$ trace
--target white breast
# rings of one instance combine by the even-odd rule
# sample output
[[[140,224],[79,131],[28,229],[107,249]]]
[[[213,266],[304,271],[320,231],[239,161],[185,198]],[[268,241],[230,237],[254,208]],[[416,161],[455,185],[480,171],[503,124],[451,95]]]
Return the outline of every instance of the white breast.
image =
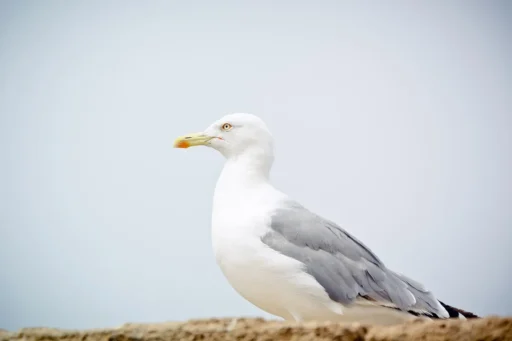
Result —
[[[269,189],[262,186],[248,190],[244,190],[243,198],[238,195],[238,191],[228,189],[220,190],[217,189],[214,198],[212,218],[212,239],[213,249],[218,262],[222,262],[229,261],[234,262],[253,259],[254,252],[264,247],[260,239],[263,235],[269,231],[270,215],[276,204],[277,197],[270,194]]]

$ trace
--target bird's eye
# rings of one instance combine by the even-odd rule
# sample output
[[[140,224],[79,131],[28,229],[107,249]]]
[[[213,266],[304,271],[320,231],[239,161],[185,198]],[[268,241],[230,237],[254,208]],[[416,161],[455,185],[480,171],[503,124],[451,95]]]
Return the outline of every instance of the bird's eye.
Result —
[[[222,130],[227,131],[231,130],[232,129],[232,125],[229,123],[224,123],[222,126]]]

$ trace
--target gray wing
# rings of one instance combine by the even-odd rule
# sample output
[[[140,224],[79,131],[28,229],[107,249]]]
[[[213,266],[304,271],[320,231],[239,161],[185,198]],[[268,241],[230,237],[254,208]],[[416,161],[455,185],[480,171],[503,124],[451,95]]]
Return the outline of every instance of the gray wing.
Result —
[[[343,304],[350,304],[359,296],[372,298],[372,300],[389,303],[402,310],[419,309],[442,316],[447,314],[433,295],[420,284],[392,271],[388,270],[375,254],[359,241],[339,226],[309,211],[297,203],[288,201],[284,206],[275,211],[271,218],[271,231],[262,237],[262,241],[271,248],[285,255],[298,260],[305,264],[305,270],[315,278],[324,288],[331,299]]]

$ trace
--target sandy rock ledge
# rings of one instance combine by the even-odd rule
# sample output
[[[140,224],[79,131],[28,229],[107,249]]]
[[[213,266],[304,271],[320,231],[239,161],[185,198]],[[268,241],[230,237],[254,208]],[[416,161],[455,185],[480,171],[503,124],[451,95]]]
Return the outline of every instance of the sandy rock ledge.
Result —
[[[492,317],[467,321],[456,320],[444,321],[416,321],[396,326],[384,327],[353,324],[319,323],[295,323],[244,318],[232,319],[216,319],[194,320],[183,322],[170,322],[154,324],[127,324],[118,328],[86,330],[65,330],[45,328],[27,328],[14,332],[0,331],[0,341],[166,341],[175,340],[198,341],[234,340],[241,341],[260,341],[281,340],[292,341],[315,340],[356,341],[380,341],[421,340],[425,341],[456,340],[470,341],[475,340],[512,340],[512,318]]]

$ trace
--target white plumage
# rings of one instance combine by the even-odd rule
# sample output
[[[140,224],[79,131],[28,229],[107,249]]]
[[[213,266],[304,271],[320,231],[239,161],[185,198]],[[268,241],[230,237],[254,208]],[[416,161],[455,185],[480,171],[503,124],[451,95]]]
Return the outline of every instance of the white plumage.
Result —
[[[390,270],[367,248],[344,230],[333,223],[310,212],[271,185],[269,181],[269,174],[273,161],[273,139],[264,122],[256,116],[247,114],[235,114],[226,116],[213,124],[203,132],[178,138],[175,143],[176,147],[186,148],[191,146],[204,145],[216,149],[226,157],[226,163],[218,180],[213,201],[212,224],[212,244],[217,263],[233,288],[243,297],[265,311],[288,320],[318,320],[351,321],[386,324],[401,322],[420,315],[437,318],[464,317],[456,309],[441,303],[420,284]]]

